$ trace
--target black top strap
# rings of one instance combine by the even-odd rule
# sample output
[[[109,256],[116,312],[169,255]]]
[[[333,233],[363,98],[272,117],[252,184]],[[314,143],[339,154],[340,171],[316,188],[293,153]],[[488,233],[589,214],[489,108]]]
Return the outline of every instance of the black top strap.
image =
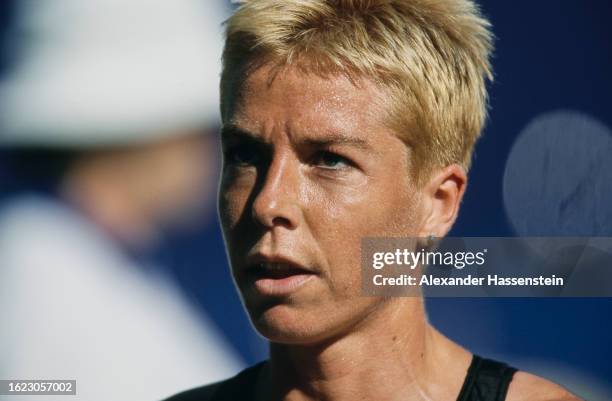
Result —
[[[503,401],[505,400],[509,385],[517,369],[511,367],[504,363],[482,358],[476,355],[474,355],[458,398],[457,401]]]

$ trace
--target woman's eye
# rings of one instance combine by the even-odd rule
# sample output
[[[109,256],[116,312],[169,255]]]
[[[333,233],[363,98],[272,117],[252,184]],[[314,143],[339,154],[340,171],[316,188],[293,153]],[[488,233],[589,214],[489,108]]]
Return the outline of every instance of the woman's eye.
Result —
[[[314,164],[320,167],[327,169],[344,169],[352,166],[352,163],[346,158],[339,155],[335,153],[329,152],[321,152],[315,156]]]
[[[226,158],[229,163],[237,165],[256,165],[259,159],[259,156],[256,150],[251,146],[241,145],[243,146],[237,146],[228,150],[226,154]]]

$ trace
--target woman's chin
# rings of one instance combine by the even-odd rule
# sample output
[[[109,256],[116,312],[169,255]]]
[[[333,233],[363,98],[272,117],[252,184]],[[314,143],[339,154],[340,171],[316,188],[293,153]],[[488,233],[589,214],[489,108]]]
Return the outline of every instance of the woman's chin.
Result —
[[[324,340],[329,328],[325,327],[322,323],[322,319],[314,317],[310,318],[305,314],[285,305],[278,305],[267,310],[258,316],[251,316],[254,326],[258,333],[273,343],[283,344],[304,345],[313,344]]]

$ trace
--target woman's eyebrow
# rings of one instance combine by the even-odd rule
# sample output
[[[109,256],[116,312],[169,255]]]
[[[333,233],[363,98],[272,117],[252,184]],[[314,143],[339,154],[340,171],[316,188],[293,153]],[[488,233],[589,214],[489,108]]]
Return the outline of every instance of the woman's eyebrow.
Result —
[[[308,146],[317,147],[323,147],[337,145],[346,145],[356,147],[364,150],[371,151],[373,150],[370,144],[364,139],[340,134],[331,134],[327,135],[314,138],[305,138],[302,140],[300,142]]]
[[[336,145],[351,146],[369,152],[374,152],[374,148],[364,139],[340,133],[330,133],[322,135],[318,135],[315,137],[310,137],[302,138],[297,141],[300,145],[316,148],[322,148]],[[227,123],[221,129],[221,138],[227,140],[243,140],[251,142],[257,142],[264,143],[258,135],[242,128],[237,125],[232,123]]]
[[[243,138],[253,140],[257,140],[257,136],[254,134],[237,126],[237,125],[230,123],[231,124],[226,124],[222,126],[221,130],[221,134],[222,138],[228,138],[226,139],[235,138]]]

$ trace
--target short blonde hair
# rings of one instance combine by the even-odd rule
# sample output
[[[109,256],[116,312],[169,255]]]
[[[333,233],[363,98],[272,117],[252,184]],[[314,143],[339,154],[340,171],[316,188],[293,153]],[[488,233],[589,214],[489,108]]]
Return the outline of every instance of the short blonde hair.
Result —
[[[232,96],[239,96],[240,86],[252,69],[269,62],[285,65],[299,64],[316,73],[343,73],[351,77],[370,79],[388,91],[388,124],[412,150],[415,176],[418,180],[434,168],[456,163],[468,170],[474,145],[482,130],[487,112],[486,80],[493,77],[489,59],[493,48],[490,24],[481,14],[476,4],[470,0],[245,0],[227,23],[221,86],[221,105],[223,121],[227,119]]]

